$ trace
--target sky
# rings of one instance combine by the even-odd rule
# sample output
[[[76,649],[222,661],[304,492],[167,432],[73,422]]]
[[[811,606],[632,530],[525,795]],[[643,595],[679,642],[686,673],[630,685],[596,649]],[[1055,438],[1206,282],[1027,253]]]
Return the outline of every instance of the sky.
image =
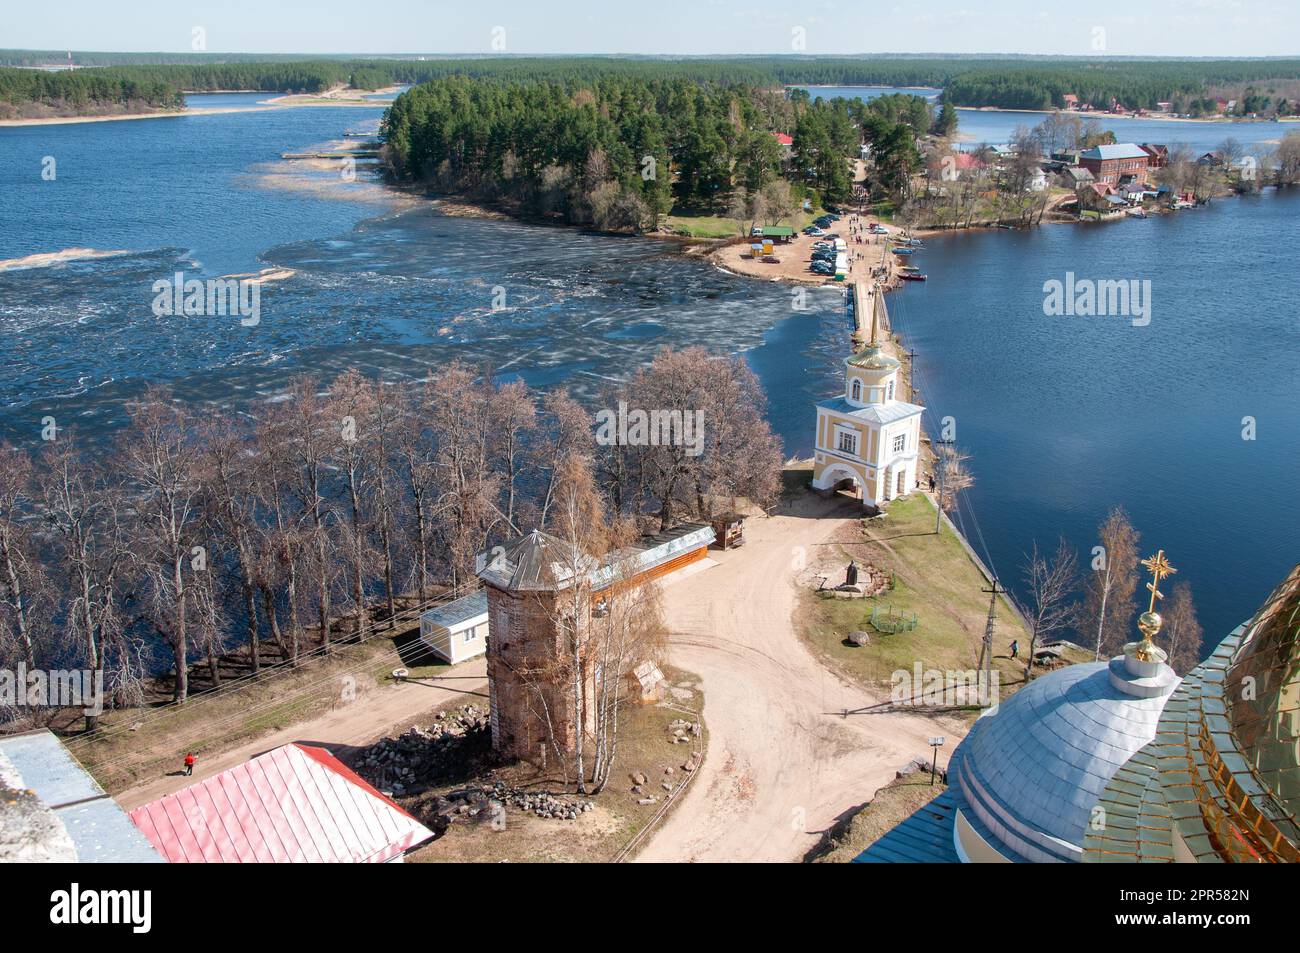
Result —
[[[1,0],[0,48],[126,51],[296,53],[456,53],[573,54],[577,53],[698,54],[1016,53],[1077,55],[1268,56],[1300,54],[1300,0],[825,0],[371,0],[64,0],[42,3]]]

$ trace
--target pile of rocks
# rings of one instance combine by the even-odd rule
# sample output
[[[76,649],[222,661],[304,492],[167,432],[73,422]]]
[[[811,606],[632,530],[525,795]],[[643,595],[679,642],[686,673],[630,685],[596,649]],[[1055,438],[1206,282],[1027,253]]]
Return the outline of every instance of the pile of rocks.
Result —
[[[896,771],[896,779],[902,779],[920,773],[927,775],[931,773],[933,760],[918,756]],[[946,768],[938,768],[936,772],[937,779],[945,785],[948,781]]]
[[[694,737],[699,737],[702,731],[702,725],[698,722],[690,722],[680,719],[676,719],[667,726],[671,743],[675,744],[682,743],[690,743]]]
[[[358,774],[387,794],[398,797],[418,794],[442,780],[464,776],[490,759],[490,731],[488,711],[472,704],[438,714],[430,728],[413,727],[396,738],[384,738],[360,753],[353,765]]]
[[[542,819],[576,820],[580,815],[594,809],[594,803],[588,799],[569,795],[555,795],[545,792],[531,792],[509,786],[501,779],[489,786],[473,785],[449,792],[436,798],[432,806],[436,813],[450,821],[460,818],[499,818],[506,807],[530,813]]]
[[[641,805],[649,805],[657,802],[660,795],[648,793],[647,789],[650,785],[650,780],[644,772],[636,771],[629,775],[632,782],[631,794],[638,797],[637,803]],[[677,769],[670,765],[663,769],[663,776],[659,785],[666,794],[670,794],[686,782],[685,776],[679,781],[677,777]],[[697,750],[690,755],[680,768],[684,775],[688,775],[697,770],[701,761],[701,753]]]

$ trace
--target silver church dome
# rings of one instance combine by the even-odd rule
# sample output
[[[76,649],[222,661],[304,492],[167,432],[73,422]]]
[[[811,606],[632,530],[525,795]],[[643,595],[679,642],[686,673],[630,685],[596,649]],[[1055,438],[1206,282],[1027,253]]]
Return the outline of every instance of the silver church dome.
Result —
[[[985,841],[1006,859],[1036,862],[1079,861],[1092,810],[1114,774],[1136,752],[1154,738],[1162,707],[1180,680],[1161,660],[1144,661],[1129,653],[1104,662],[1073,665],[1040,677],[980,718],[955,753],[951,770],[960,793],[958,804],[966,820]]]

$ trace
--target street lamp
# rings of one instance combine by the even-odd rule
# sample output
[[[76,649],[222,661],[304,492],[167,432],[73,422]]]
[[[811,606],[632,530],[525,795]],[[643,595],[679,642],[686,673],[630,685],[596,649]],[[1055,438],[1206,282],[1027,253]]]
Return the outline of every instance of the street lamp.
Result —
[[[945,744],[945,738],[942,736],[934,736],[929,738],[929,744],[934,750],[932,763],[931,780],[930,786],[934,786],[936,771],[937,773],[937,757],[938,749]]]

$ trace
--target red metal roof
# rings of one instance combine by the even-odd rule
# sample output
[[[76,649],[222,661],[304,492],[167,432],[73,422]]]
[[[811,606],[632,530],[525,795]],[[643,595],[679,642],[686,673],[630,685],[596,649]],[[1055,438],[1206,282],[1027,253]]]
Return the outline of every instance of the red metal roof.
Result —
[[[793,138],[789,135],[778,132],[773,133],[778,143],[784,146],[788,146],[793,144]]]
[[[386,862],[433,836],[431,831],[351,771],[325,749],[291,743],[130,812],[131,820],[169,862]]]

